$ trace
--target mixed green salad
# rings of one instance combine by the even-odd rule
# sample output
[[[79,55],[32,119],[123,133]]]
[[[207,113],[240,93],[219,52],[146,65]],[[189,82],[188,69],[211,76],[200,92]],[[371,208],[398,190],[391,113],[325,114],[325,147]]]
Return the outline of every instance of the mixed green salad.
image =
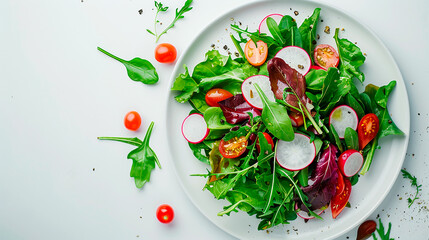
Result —
[[[218,212],[219,217],[241,210],[260,219],[259,230],[265,229],[294,220],[299,216],[307,220],[314,218],[322,219],[324,210],[330,208],[333,218],[337,217],[346,206],[354,204],[348,201],[354,184],[369,170],[380,139],[389,135],[403,135],[402,131],[393,122],[387,108],[388,99],[397,82],[392,81],[384,86],[366,85],[364,92],[359,92],[357,85],[361,85],[365,79],[364,73],[359,69],[366,59],[360,48],[350,41],[340,37],[340,30],[336,28],[334,36],[336,46],[317,43],[320,9],[316,8],[311,16],[304,20],[299,27],[293,16],[273,14],[263,19],[258,30],[253,32],[234,24],[230,25],[235,34],[231,38],[239,54],[236,58],[220,54],[217,50],[209,50],[205,55],[205,60],[195,66],[191,73],[185,65],[185,71],[176,78],[171,89],[179,94],[174,98],[181,103],[189,103],[193,109],[183,123],[182,132],[196,158],[208,165],[208,173],[195,175],[207,178],[206,188],[218,199],[225,199],[231,203]]]

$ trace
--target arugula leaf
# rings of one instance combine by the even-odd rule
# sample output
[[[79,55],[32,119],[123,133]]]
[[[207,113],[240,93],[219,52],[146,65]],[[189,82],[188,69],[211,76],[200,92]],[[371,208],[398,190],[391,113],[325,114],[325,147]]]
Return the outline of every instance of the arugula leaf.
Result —
[[[380,240],[395,240],[392,238],[390,238],[391,224],[389,221],[389,226],[387,231],[388,232],[384,233],[384,227],[381,221],[381,219],[379,219],[379,228],[377,229],[376,230],[379,236],[380,236]],[[374,240],[378,240],[378,239],[375,234],[376,233],[372,233]]]
[[[318,105],[322,108],[326,106],[332,102],[333,97],[338,90],[338,85],[337,83],[340,75],[337,68],[329,68],[327,72],[327,74],[324,80],[323,81],[322,93],[319,99]]]
[[[409,172],[404,169],[401,169],[402,174],[403,178],[406,178],[410,180],[411,182],[411,186],[414,186],[416,189],[416,194],[413,199],[409,198],[407,199],[409,204],[408,206],[410,209],[410,207],[414,202],[416,200],[420,198],[418,198],[419,190],[420,192],[422,185],[420,184],[419,186],[417,183],[417,179],[416,177],[411,175]]]
[[[388,85],[378,88],[373,85],[369,85],[365,88],[365,92],[371,100],[371,106],[372,110],[377,116],[379,120],[379,130],[376,137],[372,142],[370,149],[365,159],[364,164],[361,171],[361,175],[364,175],[369,169],[376,149],[379,148],[378,141],[383,137],[390,135],[402,135],[404,134],[396,125],[391,118],[387,108],[387,101],[390,94],[393,90],[396,85],[396,81],[391,81]]]
[[[166,12],[168,9],[168,7],[163,7],[162,3],[157,3],[159,2],[155,1],[155,6],[157,10],[155,17],[154,33],[148,29],[146,29],[150,34],[154,35],[156,39],[155,42],[157,43],[159,39],[163,34],[167,33],[168,30],[174,27],[175,23],[180,19],[184,18],[183,14],[193,9],[190,6],[193,0],[187,0],[180,10],[176,8],[175,17],[171,23],[170,23],[158,36],[156,27],[159,22],[157,18],[159,12]]]
[[[225,133],[229,131],[234,125],[228,123],[225,118],[222,111],[219,107],[211,107],[206,109],[204,113],[204,118],[210,131],[208,136],[205,138],[208,140],[218,139],[222,137]]]
[[[134,81],[139,81],[145,84],[155,84],[159,79],[158,75],[155,68],[154,67],[150,62],[144,59],[139,58],[135,58],[129,61],[124,60],[110,53],[99,47],[96,48],[101,52],[114,59],[120,62],[126,67],[129,78]]]
[[[250,127],[245,125],[246,126],[241,126],[238,130],[234,131],[231,131],[226,134],[225,135],[223,138],[224,141],[227,141],[235,137],[237,137],[246,136],[247,134],[251,129]]]
[[[267,25],[268,29],[277,43],[282,46],[285,44],[285,40],[284,40],[279,27],[274,19],[270,17],[269,16],[266,20]]]
[[[320,8],[316,8],[313,13],[310,17],[304,20],[304,21],[299,28],[299,31],[301,35],[302,39],[302,47],[311,57],[312,59],[314,46],[315,45],[317,36],[317,27],[319,19],[320,12],[321,10]]]
[[[262,115],[262,120],[265,125],[270,132],[276,137],[282,140],[287,141],[292,141],[294,138],[294,133],[291,121],[288,115],[286,108],[280,104],[275,102],[271,102],[266,96],[259,86],[256,82],[254,85],[258,93],[261,98],[263,105]]]
[[[155,153],[149,145],[150,138],[154,124],[154,122],[151,122],[143,141],[142,141],[137,138],[106,137],[98,137],[99,140],[106,140],[117,141],[130,144],[138,147],[130,152],[127,157],[128,159],[132,159],[133,162],[130,173],[130,177],[134,177],[136,188],[142,188],[146,182],[149,182],[150,178],[151,172],[155,167],[155,162],[161,170],[161,166],[159,160]]]
[[[344,150],[338,134],[335,129],[333,125],[334,124],[330,124],[329,128],[331,136],[331,139],[332,137],[336,145],[340,151],[341,152],[345,151]]]

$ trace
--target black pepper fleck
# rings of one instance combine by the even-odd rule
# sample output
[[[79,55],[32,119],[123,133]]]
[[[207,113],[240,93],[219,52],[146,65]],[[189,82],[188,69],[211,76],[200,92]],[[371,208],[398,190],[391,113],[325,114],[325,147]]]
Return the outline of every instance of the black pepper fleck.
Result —
[[[214,48],[215,48],[215,44],[212,44],[211,47]]]
[[[227,50],[228,48],[227,44],[226,46],[225,44],[223,47],[224,50]]]
[[[298,11],[294,11],[295,16],[298,16],[299,14],[299,12]]]
[[[138,10],[138,12],[141,16],[143,12],[143,9],[139,9],[141,10]]]
[[[95,171],[95,168],[91,169],[94,171]]]
[[[392,122],[392,120],[388,120],[388,123],[391,124]]]
[[[220,119],[220,123],[223,124],[226,122],[222,119]]]
[[[236,57],[239,57],[240,56],[238,52],[236,52],[234,53]]]

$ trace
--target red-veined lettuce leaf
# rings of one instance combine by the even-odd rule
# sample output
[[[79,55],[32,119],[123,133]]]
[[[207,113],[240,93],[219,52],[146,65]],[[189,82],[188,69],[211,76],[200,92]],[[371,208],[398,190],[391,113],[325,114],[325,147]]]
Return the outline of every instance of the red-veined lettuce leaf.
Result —
[[[227,122],[231,124],[235,124],[249,119],[250,117],[248,113],[250,113],[254,116],[259,116],[261,115],[260,111],[254,108],[247,103],[244,98],[242,94],[238,94],[234,96],[219,102],[218,103],[221,109],[222,110]]]

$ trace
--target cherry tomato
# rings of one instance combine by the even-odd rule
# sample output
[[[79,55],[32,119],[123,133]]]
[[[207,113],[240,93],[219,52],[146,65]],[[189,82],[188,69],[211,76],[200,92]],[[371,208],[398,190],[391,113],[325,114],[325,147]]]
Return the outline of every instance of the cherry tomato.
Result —
[[[299,112],[290,111],[289,116],[292,122],[292,126],[297,127],[302,126],[304,123],[304,119],[303,115]]]
[[[156,211],[156,216],[158,220],[162,223],[166,224],[171,222],[172,221],[174,217],[174,213],[173,209],[170,205],[166,204],[163,204],[159,206]]]
[[[331,67],[337,67],[339,63],[339,56],[337,52],[332,46],[325,44],[320,44],[315,48],[314,53],[314,59],[315,63],[321,67],[326,70],[330,68]]]
[[[379,130],[379,122],[378,118],[375,114],[371,113],[370,113],[363,116],[358,125],[358,137],[360,149],[363,149],[370,141],[374,139],[377,134]]]
[[[218,101],[222,101],[233,96],[229,91],[223,89],[217,88],[216,88],[208,91],[205,97],[206,102],[209,106],[214,107],[219,107]]]
[[[246,150],[248,143],[248,142],[245,136],[240,136],[242,137],[235,137],[227,141],[225,141],[222,139],[219,146],[219,150],[222,156],[226,158],[234,158],[238,157],[243,154]]]
[[[155,58],[158,62],[163,63],[170,63],[175,61],[177,54],[176,48],[172,45],[168,43],[160,43],[155,49]]]
[[[134,131],[138,130],[141,124],[141,118],[138,112],[134,111],[132,111],[127,113],[124,120],[124,124],[126,128],[132,131]]]
[[[269,145],[271,145],[271,148],[273,151],[274,147],[274,143],[272,138],[268,133],[264,132],[263,133],[263,134]],[[259,139],[258,137],[256,144],[257,151],[260,152],[260,148]]]
[[[344,179],[344,185],[345,183],[344,189],[343,191],[339,193],[337,192],[331,200],[331,208],[332,216],[334,219],[340,214],[347,204],[350,197],[350,195],[352,188],[351,183],[348,179]]]
[[[258,41],[255,46],[255,44],[253,40],[249,40],[246,44],[244,49],[245,55],[246,58],[249,63],[254,66],[259,66],[263,64],[266,60],[268,55],[268,48],[266,43],[262,41]]]

